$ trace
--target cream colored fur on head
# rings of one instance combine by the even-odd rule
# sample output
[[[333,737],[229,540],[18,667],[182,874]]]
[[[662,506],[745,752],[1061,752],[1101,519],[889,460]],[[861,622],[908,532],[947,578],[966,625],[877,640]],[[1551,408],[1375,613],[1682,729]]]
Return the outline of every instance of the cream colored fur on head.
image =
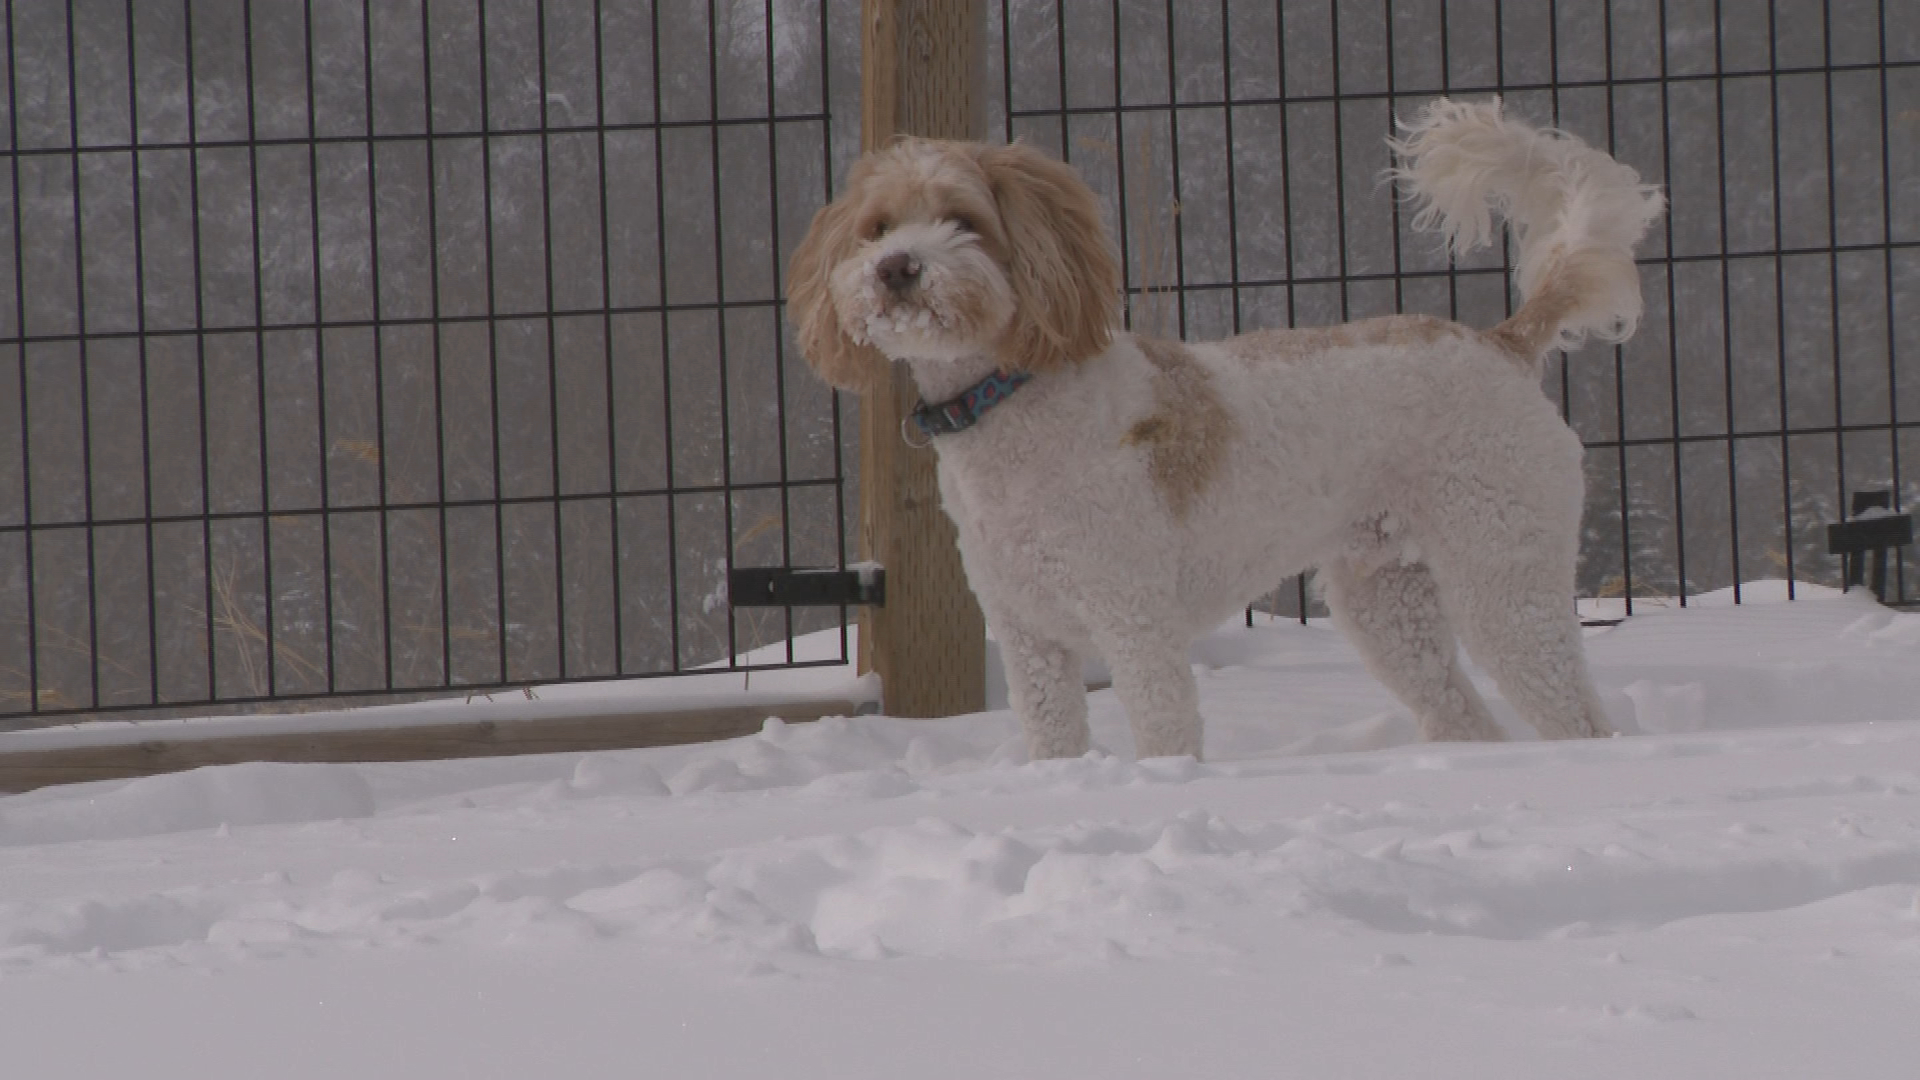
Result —
[[[903,139],[855,164],[843,195],[820,211],[792,261],[788,296],[803,352],[823,378],[842,389],[865,391],[879,385],[890,356],[906,351],[989,347],[1032,372],[1081,360],[1109,345],[1119,315],[1119,273],[1094,198],[1071,168],[1023,145],[1002,146]],[[880,259],[906,253],[925,275],[911,297],[891,296],[872,274]]]
[[[1334,327],[1261,331],[1205,345],[1153,340],[1120,329],[1120,277],[1095,196],[1070,168],[1027,147],[903,140],[857,164],[841,196],[819,213],[792,261],[788,302],[802,350],[827,382],[861,392],[882,386],[888,363],[905,364],[926,400],[947,400],[995,371],[1025,371],[1034,377],[967,430],[935,439],[942,501],[956,525],[964,566],[1002,652],[1010,697],[1035,758],[1078,755],[1090,749],[1081,659],[1096,652],[1107,660],[1140,756],[1201,754],[1202,734],[1189,644],[1290,575],[1316,568],[1336,623],[1430,739],[1500,739],[1502,729],[1457,660],[1464,642],[1521,718],[1547,737],[1594,736],[1611,730],[1586,672],[1573,600],[1584,452],[1533,378],[1542,352],[1585,333],[1624,337],[1640,312],[1632,249],[1661,204],[1630,170],[1571,138],[1503,120],[1497,106],[1439,103],[1407,128],[1401,178],[1458,247],[1491,239],[1490,206],[1507,214],[1520,235],[1522,309],[1486,332],[1427,316],[1394,316]]]

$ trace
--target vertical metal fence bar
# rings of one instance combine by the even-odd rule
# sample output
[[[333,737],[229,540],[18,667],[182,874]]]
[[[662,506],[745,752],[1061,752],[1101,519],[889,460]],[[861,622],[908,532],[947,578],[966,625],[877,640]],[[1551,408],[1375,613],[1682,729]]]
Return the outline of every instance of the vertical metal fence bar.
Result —
[[[1506,268],[1514,265],[1511,229],[1500,229],[1499,234],[1503,280],[1501,294],[1503,317],[1511,317],[1515,310],[1514,301],[1517,289],[1513,276]],[[1507,86],[1505,57],[1505,0],[1495,0],[1494,7],[1495,31],[1495,89],[1504,95]],[[1457,319],[1457,293],[1452,288],[1457,282],[1457,275],[1449,275],[1450,293],[1454,307],[1450,318]],[[1442,0],[1443,19],[1448,1]],[[1443,55],[1443,73],[1448,71]]]
[[[1550,8],[1547,19],[1550,78],[1551,122],[1556,128],[1561,125],[1561,81],[1559,50],[1559,7],[1556,2]],[[1562,415],[1571,426],[1573,418],[1571,368],[1568,355],[1563,351],[1560,356],[1559,365]],[[1506,257],[1502,265],[1512,265],[1510,248],[1502,247]]]
[[[29,420],[30,386],[27,347],[22,199],[21,195],[18,99],[17,28],[13,0],[6,0],[9,97],[9,162],[12,185],[12,221],[14,244],[15,325],[22,340],[17,349],[19,398],[21,413],[21,478],[26,617],[28,621],[27,658],[29,712],[37,714],[42,710],[39,684],[39,624],[36,592],[35,541],[36,536],[33,494],[31,430]]]
[[[1118,230],[1123,288],[1123,323],[1128,329],[1135,326],[1132,300],[1135,292],[1130,253],[1131,220],[1128,212],[1126,138],[1122,58],[1121,13],[1120,0],[1112,0],[1110,7],[1113,67],[1111,93],[1112,99],[1117,206],[1120,225]],[[1057,0],[1064,7],[1067,0]],[[1062,106],[1064,115],[1065,102],[1063,97]]]
[[[613,343],[614,333],[611,284],[612,273],[608,194],[606,98],[607,86],[605,71],[603,29],[604,13],[602,0],[593,0],[593,46],[595,90],[595,127],[599,236],[601,324],[606,401],[609,550],[612,600],[613,674],[626,672],[624,633],[624,599],[619,498],[612,493],[620,490],[619,474],[616,357]]]
[[[1237,200],[1234,125],[1235,101],[1232,58],[1232,0],[1222,0],[1221,8],[1222,92],[1224,117],[1223,132],[1226,143],[1226,191],[1228,206],[1228,256],[1232,331],[1237,337],[1243,330],[1240,263],[1238,248],[1238,204]],[[1254,624],[1254,607],[1250,602],[1244,609],[1245,626],[1251,628]]]
[[[1504,92],[1507,84],[1506,71],[1505,39],[1506,11],[1504,0],[1494,0],[1494,35],[1495,90]],[[1448,0],[1441,0],[1443,24]],[[1443,61],[1443,74],[1446,69]]]
[[[1335,210],[1335,240],[1340,322],[1351,320],[1350,260],[1347,223],[1344,103],[1341,61],[1341,6],[1338,0],[1328,0],[1330,63],[1330,108],[1332,113]],[[1308,621],[1310,596],[1305,573],[1298,576],[1297,586],[1300,622],[1304,625]]]
[[[1622,591],[1625,615],[1633,615],[1632,522],[1631,503],[1632,477],[1628,461],[1626,419],[1627,414],[1625,352],[1623,344],[1609,346],[1614,367],[1615,426],[1616,434],[1615,455],[1619,487]],[[1605,80],[1605,126],[1608,153],[1617,154],[1617,133],[1615,127],[1615,72],[1613,52],[1613,0],[1603,0],[1603,47]]]
[[[537,80],[539,93],[540,161],[543,250],[543,277],[549,417],[551,506],[553,556],[552,579],[554,584],[557,670],[561,679],[567,678],[567,622],[564,514],[562,500],[562,447],[560,431],[559,376],[556,336],[552,211],[553,198],[550,165],[552,135],[549,108],[546,23],[547,9],[545,0],[538,0],[535,7]]]
[[[491,75],[488,46],[489,26],[487,0],[478,0],[478,30],[482,192],[485,219],[486,303],[490,404],[491,481],[493,496],[496,639],[497,651],[497,682],[511,680],[507,599],[505,507],[502,474],[499,359],[501,314],[496,256],[492,159],[496,139],[491,107]]]
[[[1735,604],[1741,603],[1743,587],[1740,552],[1738,459],[1740,446],[1736,413],[1733,330],[1731,235],[1726,195],[1727,189],[1725,34],[1721,0],[1713,0],[1714,79],[1717,171],[1716,177],[1723,356],[1723,385],[1726,427],[1731,572]]]
[[[85,277],[86,255],[77,89],[74,7],[69,3],[66,12],[69,172],[72,194],[76,341],[83,482],[82,497],[87,578],[87,659],[90,707],[100,705],[100,679],[98,583],[93,482],[94,477],[91,402],[91,375]]]
[[[1350,255],[1348,247],[1344,118],[1341,58],[1341,6],[1339,0],[1328,0],[1330,59],[1330,107],[1332,114],[1335,208],[1336,257],[1340,322],[1351,320]],[[1297,580],[1299,619],[1303,625],[1308,621],[1310,597],[1306,574],[1302,573]]]
[[[435,521],[437,533],[438,595],[440,612],[441,684],[453,685],[450,552],[448,538],[445,387],[440,269],[440,220],[438,204],[438,152],[439,135],[435,113],[432,18],[431,5],[423,0],[420,7],[424,144],[426,170],[425,193],[428,221],[428,307],[431,324],[430,356],[433,381],[436,469]]]
[[[366,176],[369,263],[372,328],[373,396],[375,419],[376,483],[383,673],[383,687],[390,691],[395,688],[392,601],[391,535],[390,494],[387,447],[384,309],[380,255],[379,160],[373,91],[372,14],[371,0],[362,0],[361,12]]]
[[[1440,17],[1439,38],[1441,87],[1443,97],[1453,92],[1451,60],[1451,0],[1439,0]],[[1445,279],[1448,293],[1448,318],[1455,321],[1459,320],[1459,270],[1457,253],[1449,246],[1446,252],[1448,272]],[[1506,257],[1505,238],[1503,229],[1503,266],[1510,265],[1511,259]],[[1507,311],[1511,313],[1511,287],[1503,291],[1507,292]],[[1503,13],[1496,0],[1496,19]],[[1502,73],[1499,81],[1504,83],[1503,69],[1496,69]]]
[[[1284,224],[1282,261],[1285,267],[1285,291],[1287,303],[1287,325],[1295,328],[1299,323],[1296,282],[1298,276],[1294,248],[1295,221],[1293,215],[1290,129],[1291,95],[1288,82],[1286,5],[1283,0],[1276,7],[1276,37],[1280,157],[1283,166],[1281,183],[1282,203],[1281,218]],[[1305,576],[1296,576],[1298,619],[1303,626],[1308,622],[1308,599]]]
[[[1328,0],[1330,36],[1330,67],[1335,201],[1336,259],[1339,295],[1339,316],[1342,323],[1350,320],[1350,254],[1348,249],[1344,115],[1342,94],[1340,14],[1341,6],[1338,0]]]
[[[709,118],[715,122],[708,126],[709,148],[713,206],[715,311],[719,412],[721,429],[720,456],[722,482],[723,559],[726,572],[730,574],[735,564],[735,532],[729,383],[728,316],[724,244],[725,231],[721,160],[719,88],[720,75],[715,0],[707,0],[708,87]],[[726,618],[727,668],[739,666],[739,650],[736,621],[730,613]],[[767,50],[773,50],[772,27],[768,27]]]
[[[1167,45],[1166,54],[1168,104],[1168,133],[1172,194],[1172,201],[1169,211],[1171,225],[1175,281],[1171,298],[1175,309],[1177,339],[1184,341],[1187,336],[1187,318],[1182,186],[1179,121],[1181,106],[1177,74],[1178,56],[1174,0],[1166,0]]]
[[[675,467],[670,319],[668,295],[667,223],[663,134],[665,123],[660,107],[662,86],[659,3],[650,4],[651,30],[651,68],[654,108],[652,128],[656,241],[656,269],[658,288],[663,463],[665,472],[665,517],[668,540],[667,551],[669,630],[672,671],[683,668],[679,590],[678,517],[678,480]]]
[[[135,29],[134,0],[126,0],[124,13],[126,30],[128,132],[133,258],[135,347],[137,351],[140,415],[141,477],[149,673],[149,704],[161,702],[158,618],[158,595],[154,541],[153,468],[147,325],[141,138],[138,86],[137,35]]]
[[[17,349],[19,399],[21,412],[21,476],[26,618],[28,622],[27,662],[29,711],[36,715],[42,710],[39,683],[39,625],[36,591],[35,541],[36,537],[33,495],[31,430],[28,414],[30,391],[27,345],[22,199],[21,194],[18,94],[17,29],[13,0],[6,0],[9,99],[9,163],[12,185],[12,223],[14,242],[15,325],[22,340]]]
[[[773,286],[773,333],[774,389],[776,404],[777,465],[779,478],[781,565],[792,566],[792,518],[786,406],[784,310],[784,277],[781,255],[779,201],[778,106],[775,37],[776,29],[773,0],[765,0],[763,11],[765,30],[765,88],[767,107],[767,129],[770,280]],[[794,660],[794,628],[791,608],[781,612],[785,658],[789,664]]]
[[[1395,7],[1394,0],[1382,0],[1382,16],[1385,36],[1384,47],[1386,61],[1384,71],[1387,104],[1386,137],[1390,138],[1395,135],[1395,117],[1398,106],[1397,81],[1398,62],[1394,26]],[[1390,250],[1394,307],[1395,314],[1405,313],[1401,201],[1396,195],[1390,199]],[[1496,58],[1499,51],[1496,43]]]
[[[1688,606],[1688,583],[1685,537],[1684,467],[1679,366],[1677,263],[1675,259],[1673,217],[1670,206],[1668,212],[1662,215],[1666,285],[1671,451],[1673,478],[1673,506],[1678,602],[1682,608]],[[1658,0],[1659,34],[1658,58],[1661,134],[1660,141],[1662,170],[1672,173],[1668,0]]]
[[[1229,288],[1232,332],[1237,335],[1243,331],[1243,319],[1241,307],[1241,276],[1237,226],[1239,218],[1235,161],[1233,151],[1235,144],[1235,107],[1232,46],[1232,0],[1221,0],[1221,31],[1223,136],[1225,140],[1225,173],[1224,177],[1228,224],[1227,232]],[[1171,23],[1171,3],[1169,17]]]
[[[196,369],[200,455],[201,528],[203,551],[208,701],[221,698],[218,679],[216,601],[217,583],[212,538],[212,497],[207,397],[206,329],[204,294],[203,253],[199,189],[200,158],[197,90],[192,3],[184,4],[184,55],[189,166],[189,208],[192,231],[193,322]]]
[[[1790,411],[1788,384],[1785,268],[1783,218],[1783,201],[1779,114],[1780,102],[1777,13],[1776,0],[1767,0],[1767,20],[1770,104],[1769,121],[1772,138],[1771,170],[1773,243],[1771,256],[1774,273],[1778,375],[1779,441],[1781,466],[1782,529],[1781,536],[1789,598],[1795,597],[1795,569],[1793,524],[1791,439],[1788,434]]]
[[[308,201],[311,253],[314,366],[318,463],[321,516],[322,586],[326,679],[328,693],[338,690],[338,667],[335,639],[332,531],[334,524],[327,401],[327,364],[323,242],[319,188],[319,140],[315,78],[312,0],[304,0],[303,15],[304,101],[308,180]]]
[[[242,23],[246,110],[251,265],[253,281],[253,340],[255,349],[257,426],[260,473],[260,500],[264,590],[264,631],[266,642],[265,666],[268,696],[278,696],[278,660],[273,573],[273,504],[270,493],[271,461],[268,432],[268,361],[264,325],[264,290],[262,275],[258,156],[259,140],[256,112],[251,3],[242,8]]]
[[[1878,82],[1880,115],[1883,283],[1886,308],[1887,383],[1889,414],[1891,501],[1896,510],[1903,508],[1905,502],[1902,482],[1899,398],[1896,282],[1893,265],[1893,184],[1891,142],[1891,102],[1888,67],[1886,0],[1878,0],[1876,26],[1878,34]],[[1895,561],[1896,595],[1905,597],[1907,554],[1903,548]]]
[[[845,477],[841,392],[836,388],[829,391],[831,440],[833,465],[834,533],[836,541],[836,566],[845,569],[847,552],[846,517],[846,483],[840,482]],[[819,0],[821,45],[821,107],[823,174],[823,201],[830,200],[833,194],[832,75],[829,0]],[[839,609],[840,662],[850,663],[858,644],[849,642],[847,607]]]
[[[1058,92],[1060,143],[1063,161],[1072,161],[1072,147],[1069,120],[1065,7],[1068,0],[1053,0],[1056,28],[1057,70]],[[1012,136],[1011,115],[1014,109],[1010,89],[1006,105],[1009,115],[1008,127],[1010,140]],[[1123,210],[1120,215],[1120,237],[1124,245],[1126,222]],[[1011,63],[1009,59],[1007,77],[1011,86]],[[1116,116],[1116,146],[1118,137],[1118,117]],[[1126,317],[1124,301],[1122,315]],[[1122,268],[1124,275],[1125,267],[1123,257]]]
[[[1011,0],[1000,0],[999,8],[1001,32],[1003,133],[1007,142],[1011,143],[1018,137],[1013,128],[1013,121],[1016,110],[1013,87],[1013,57],[1011,43],[1013,32],[1013,23],[1011,15]],[[1059,116],[1062,127],[1061,145],[1065,144],[1064,126],[1066,117],[1063,108]]]
[[[1851,516],[1847,487],[1845,403],[1841,302],[1838,169],[1836,159],[1832,33],[1833,27],[1831,2],[1822,0],[1822,84],[1825,126],[1828,245],[1829,326],[1834,400],[1835,484],[1836,512],[1843,522]]]

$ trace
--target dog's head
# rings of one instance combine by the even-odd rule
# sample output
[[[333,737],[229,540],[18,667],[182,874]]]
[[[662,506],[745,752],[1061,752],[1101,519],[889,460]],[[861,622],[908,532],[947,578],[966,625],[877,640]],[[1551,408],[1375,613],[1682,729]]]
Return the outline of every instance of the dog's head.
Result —
[[[836,387],[865,392],[883,384],[889,358],[957,359],[991,352],[1004,370],[1036,371],[1081,361],[1108,346],[1118,315],[1120,274],[1102,226],[1096,198],[1073,169],[1028,147],[905,139],[860,160],[850,172],[844,193],[818,213],[791,262],[788,297],[800,347],[818,373]]]

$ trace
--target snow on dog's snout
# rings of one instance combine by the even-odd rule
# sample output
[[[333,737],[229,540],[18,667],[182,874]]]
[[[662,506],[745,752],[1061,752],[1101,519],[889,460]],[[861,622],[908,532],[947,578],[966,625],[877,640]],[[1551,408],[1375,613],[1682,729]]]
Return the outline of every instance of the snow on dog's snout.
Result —
[[[959,354],[990,344],[1011,319],[1015,308],[1012,291],[998,264],[981,246],[976,236],[953,222],[899,226],[846,260],[833,273],[833,290],[844,333],[857,344],[872,345],[893,357]],[[905,256],[916,271],[911,284],[901,289],[890,288],[883,279],[882,262],[894,256]]]

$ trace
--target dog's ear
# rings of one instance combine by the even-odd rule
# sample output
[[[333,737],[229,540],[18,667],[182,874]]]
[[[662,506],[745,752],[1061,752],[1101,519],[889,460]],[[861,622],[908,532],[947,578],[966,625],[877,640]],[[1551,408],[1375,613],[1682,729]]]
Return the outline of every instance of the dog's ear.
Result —
[[[886,356],[869,344],[856,343],[843,331],[832,293],[831,278],[835,269],[856,250],[860,242],[855,218],[860,188],[868,172],[863,161],[850,174],[846,192],[817,212],[804,239],[790,259],[787,289],[787,309],[796,327],[796,340],[805,358],[820,377],[834,387],[864,394],[885,385],[889,367]]]
[[[1031,371],[1076,363],[1108,347],[1119,316],[1120,273],[1093,193],[1072,168],[1028,146],[1017,144],[982,147],[976,156],[997,205],[1003,229],[1010,282],[1018,307],[1003,341],[1004,356],[1013,364]]]

